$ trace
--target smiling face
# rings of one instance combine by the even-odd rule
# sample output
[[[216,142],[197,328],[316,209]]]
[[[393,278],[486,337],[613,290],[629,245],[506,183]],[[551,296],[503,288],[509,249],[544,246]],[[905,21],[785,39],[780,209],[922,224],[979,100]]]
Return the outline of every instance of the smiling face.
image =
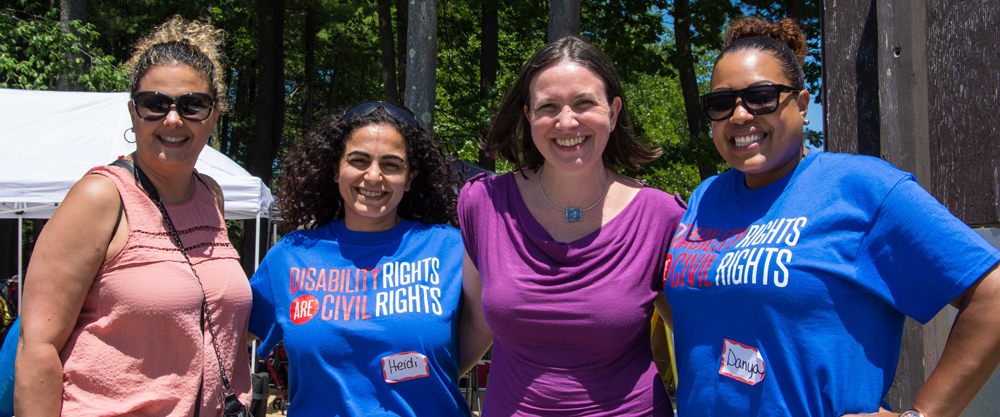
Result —
[[[193,121],[180,117],[175,108],[168,112],[166,116],[157,120],[144,120],[138,116],[131,100],[128,104],[136,139],[137,154],[146,167],[155,171],[171,170],[175,169],[190,172],[209,137],[213,133],[218,114],[214,109],[209,117],[201,121]],[[138,91],[156,91],[173,98],[192,92],[211,94],[211,88],[208,80],[200,73],[185,64],[174,66],[159,66],[151,68],[139,82]]]
[[[336,181],[345,206],[345,225],[349,230],[370,232],[387,230],[399,223],[398,206],[417,172],[410,169],[405,141],[401,134],[393,127],[386,125],[368,125],[354,130],[345,143],[344,154],[339,163],[334,179]]]
[[[750,114],[739,100],[732,116],[727,119],[712,122],[713,141],[721,156],[736,169],[744,173],[747,188],[758,188],[771,184],[793,171],[803,156],[803,124],[809,101],[809,92],[805,90],[797,93],[780,93],[777,111],[769,114],[755,116]],[[768,84],[791,84],[783,72],[779,61],[769,53],[755,50],[741,50],[727,54],[719,59],[712,76],[712,92],[743,89],[752,86]]]
[[[602,79],[592,71],[574,62],[564,60],[552,65],[538,73],[529,86],[529,101],[523,108],[530,125],[533,142],[544,158],[546,163],[557,169],[569,170],[588,169],[602,161],[602,156],[622,105],[620,97],[614,97],[609,103]]]

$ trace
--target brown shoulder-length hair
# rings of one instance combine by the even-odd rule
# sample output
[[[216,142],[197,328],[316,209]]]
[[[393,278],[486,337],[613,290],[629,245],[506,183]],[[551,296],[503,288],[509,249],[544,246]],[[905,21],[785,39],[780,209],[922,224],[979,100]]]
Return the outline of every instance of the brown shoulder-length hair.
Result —
[[[576,36],[569,36],[544,45],[527,61],[515,80],[513,85],[503,98],[498,112],[487,135],[479,146],[491,157],[504,159],[514,164],[517,168],[537,170],[544,162],[544,158],[532,141],[529,122],[523,110],[530,97],[530,83],[541,71],[554,64],[566,60],[582,65],[592,71],[603,80],[608,102],[619,96],[622,106],[602,157],[604,165],[612,169],[638,170],[641,164],[657,159],[663,153],[659,148],[651,147],[637,140],[633,135],[624,95],[619,76],[609,57],[594,45]]]

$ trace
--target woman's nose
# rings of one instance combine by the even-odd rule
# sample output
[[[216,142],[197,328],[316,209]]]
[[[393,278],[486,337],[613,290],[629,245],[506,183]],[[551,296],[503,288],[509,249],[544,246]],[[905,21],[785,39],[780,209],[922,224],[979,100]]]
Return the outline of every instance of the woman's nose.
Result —
[[[378,163],[372,162],[368,167],[365,172],[364,177],[366,181],[372,182],[376,182],[382,176],[380,168]]]
[[[174,105],[169,108],[169,109],[164,119],[164,124],[171,127],[175,127],[179,126],[183,124],[182,118],[180,116],[176,106]]]
[[[577,119],[577,114],[573,110],[573,109],[567,106],[561,111],[557,117],[557,127],[564,129],[574,129],[579,126],[579,122]]]
[[[735,104],[732,116],[730,117],[730,121],[737,124],[741,124],[753,119],[755,117],[746,109],[745,104],[741,98]]]

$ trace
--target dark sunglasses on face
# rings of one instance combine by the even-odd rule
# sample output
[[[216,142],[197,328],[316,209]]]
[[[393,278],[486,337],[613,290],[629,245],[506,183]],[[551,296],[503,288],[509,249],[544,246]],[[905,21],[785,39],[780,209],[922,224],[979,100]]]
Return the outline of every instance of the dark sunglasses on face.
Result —
[[[707,94],[700,97],[702,108],[710,120],[717,121],[728,119],[734,114],[737,98],[742,99],[742,106],[752,115],[766,115],[776,111],[780,102],[780,93],[785,92],[798,92],[802,90],[779,84],[770,84],[754,86],[739,90],[721,91]]]
[[[348,121],[356,117],[360,117],[367,116],[380,107],[386,110],[387,113],[396,120],[410,126],[415,126],[417,123],[415,116],[410,110],[385,102],[368,102],[356,106],[345,112],[342,118]]]
[[[172,98],[160,92],[149,91],[138,92],[132,96],[133,105],[138,116],[145,120],[157,120],[166,116],[174,105],[179,116],[192,121],[203,121],[211,115],[215,102],[210,94],[195,92],[184,94],[176,98]]]

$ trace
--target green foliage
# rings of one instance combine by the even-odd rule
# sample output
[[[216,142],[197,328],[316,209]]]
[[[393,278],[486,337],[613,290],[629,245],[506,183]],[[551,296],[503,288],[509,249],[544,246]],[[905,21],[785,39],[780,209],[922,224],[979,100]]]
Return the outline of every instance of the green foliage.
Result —
[[[107,55],[94,46],[99,36],[94,25],[83,25],[76,21],[70,22],[68,32],[60,22],[58,9],[44,10],[40,3],[21,0],[12,7],[0,9],[0,88],[11,88],[41,90],[55,89],[60,75],[67,76],[68,83],[89,91],[124,91],[127,84],[127,73],[115,65],[115,58]]]
[[[53,0],[0,0],[0,88],[53,89],[60,74],[72,74],[70,81],[92,91],[120,91],[126,88],[126,73],[117,66],[129,59],[136,41],[175,14],[210,22],[226,32],[225,52],[231,111],[219,120],[217,148],[245,166],[249,147],[255,138],[259,44],[256,0],[89,0],[87,25],[71,24],[72,33],[64,32]],[[707,134],[691,140],[677,74],[680,63],[674,47],[673,0],[582,0],[581,34],[610,55],[622,77],[636,137],[662,148],[664,156],[632,173],[655,187],[687,196],[699,182],[698,164],[724,167]],[[488,128],[503,94],[509,89],[525,61],[544,43],[547,35],[548,0],[439,0],[435,130],[447,152],[474,163],[479,157],[478,141]],[[283,141],[273,166],[276,173],[286,150],[306,133],[306,83],[312,82],[312,117],[315,123],[360,101],[384,99],[376,0],[285,0],[284,72],[286,105]],[[772,20],[785,16],[791,0],[768,2],[757,0],[689,0],[694,66],[701,94],[707,92],[712,63],[721,46],[726,21],[744,14],[757,14]],[[495,86],[483,95],[480,91],[480,47],[483,1],[491,1],[499,14],[499,66]],[[810,90],[819,93],[819,0],[803,0],[802,19],[812,51],[805,67]],[[316,32],[313,50],[306,50],[305,16],[315,17]],[[808,131],[806,137],[811,146],[822,146],[822,133]],[[396,40],[407,35],[398,31],[398,15],[393,1],[393,30]],[[316,69],[310,74],[305,69],[306,55],[312,53]],[[504,173],[513,167],[498,160],[497,170]]]
[[[809,50],[804,67],[807,86],[816,103],[822,103],[821,66],[822,61],[821,44],[821,19],[820,11],[823,7],[823,0],[799,0],[802,4],[801,17],[798,21],[802,26],[806,40],[809,46]],[[784,0],[776,2],[756,0],[744,0],[744,12],[748,15],[756,15],[771,21],[776,21],[788,16],[790,2],[796,0]]]

